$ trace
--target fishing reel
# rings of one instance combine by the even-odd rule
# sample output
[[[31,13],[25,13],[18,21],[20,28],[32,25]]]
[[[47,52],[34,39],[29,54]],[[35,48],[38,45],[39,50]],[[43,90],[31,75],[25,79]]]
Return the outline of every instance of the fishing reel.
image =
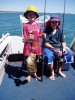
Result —
[[[32,51],[32,47],[33,41],[34,40],[30,39],[30,43],[31,49],[30,51]],[[32,34],[33,34],[32,30],[29,30],[29,33]]]
[[[60,57],[58,60],[58,62],[61,66],[62,65],[64,61],[63,62],[63,58]]]
[[[42,62],[43,62],[43,55],[40,55],[39,57],[39,61]]]

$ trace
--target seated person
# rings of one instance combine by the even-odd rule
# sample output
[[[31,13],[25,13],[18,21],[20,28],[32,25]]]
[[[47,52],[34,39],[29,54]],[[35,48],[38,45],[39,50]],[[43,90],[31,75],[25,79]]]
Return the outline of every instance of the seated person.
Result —
[[[46,23],[46,30],[45,28],[46,38],[44,40],[44,47],[45,45],[44,50],[44,61],[47,65],[48,63],[48,66],[50,70],[50,74],[49,78],[52,80],[55,80],[54,73],[53,64],[54,58],[60,59],[61,57],[63,59],[63,63],[67,63],[68,62],[72,63],[73,61],[73,54],[70,49],[68,49],[67,50],[66,45],[63,34],[60,29],[59,26],[61,23],[60,18],[57,16],[52,16],[51,15],[50,20],[49,19]],[[66,75],[61,71],[63,66],[63,64],[60,64],[59,68],[59,72],[58,70],[60,76],[64,78],[66,78]]]

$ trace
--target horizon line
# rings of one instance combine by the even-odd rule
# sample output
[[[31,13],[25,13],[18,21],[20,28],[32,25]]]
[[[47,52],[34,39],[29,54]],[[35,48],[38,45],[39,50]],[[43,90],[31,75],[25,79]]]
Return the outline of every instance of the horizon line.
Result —
[[[14,12],[16,13],[17,12],[26,12],[24,11],[9,11],[5,10],[7,11],[3,10],[3,12],[1,9],[0,13],[9,12],[7,13]],[[45,12],[48,13],[53,13],[64,14],[60,12]],[[66,14],[75,14],[75,13],[64,13]],[[45,13],[41,11],[42,12],[37,12],[40,13]]]

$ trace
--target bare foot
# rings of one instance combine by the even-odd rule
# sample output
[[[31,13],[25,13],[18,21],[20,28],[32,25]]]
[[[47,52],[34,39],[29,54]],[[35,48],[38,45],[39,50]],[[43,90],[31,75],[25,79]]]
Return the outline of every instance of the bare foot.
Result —
[[[30,82],[30,80],[31,76],[27,76],[25,80],[28,82]]]
[[[40,80],[40,79],[35,72],[34,75],[33,75],[35,79],[36,80]]]
[[[52,75],[48,78],[51,80],[55,80],[55,79],[54,75]]]
[[[39,79],[41,78],[36,75],[34,75],[35,80],[41,80]]]
[[[59,74],[61,77],[66,78],[66,75],[60,71]]]

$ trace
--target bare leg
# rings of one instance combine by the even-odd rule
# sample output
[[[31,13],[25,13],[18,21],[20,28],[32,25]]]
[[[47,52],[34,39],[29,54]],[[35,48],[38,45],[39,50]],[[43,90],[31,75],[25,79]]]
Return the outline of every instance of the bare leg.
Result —
[[[30,82],[30,80],[31,76],[29,75],[28,75],[25,80],[28,82]]]
[[[51,80],[55,80],[54,73],[53,64],[54,63],[48,65],[48,66],[50,70],[50,72],[51,72],[49,77]]]
[[[63,65],[59,67],[59,75],[64,78],[66,78],[66,75],[64,73],[63,74],[61,70],[62,70]]]
[[[35,80],[40,80],[40,79],[37,75],[36,73],[37,69],[37,64],[35,67],[35,72],[33,73]]]

